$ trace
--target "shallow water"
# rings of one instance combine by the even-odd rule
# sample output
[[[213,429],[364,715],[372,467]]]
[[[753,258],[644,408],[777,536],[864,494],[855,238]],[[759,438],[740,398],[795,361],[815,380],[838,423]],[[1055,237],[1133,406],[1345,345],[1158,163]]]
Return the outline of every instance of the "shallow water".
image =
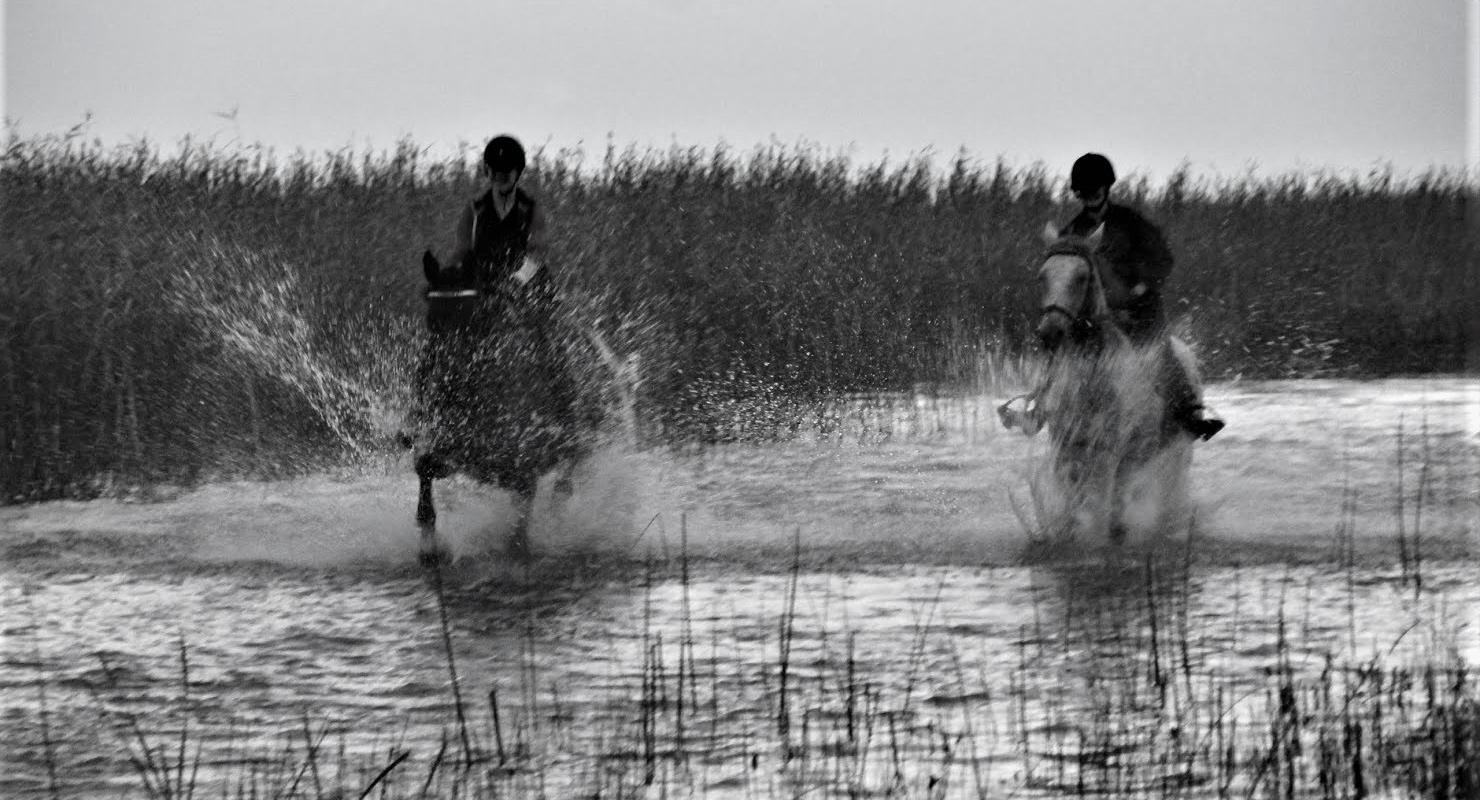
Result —
[[[498,552],[510,513],[505,496],[453,481],[441,494],[440,532],[460,560],[447,571],[441,605],[434,581],[415,567],[414,478],[400,459],[350,474],[280,483],[214,485],[154,502],[55,503],[0,509],[5,766],[0,795],[49,797],[49,762],[65,797],[141,793],[144,780],[129,758],[168,762],[178,780],[238,793],[354,792],[405,751],[387,782],[405,796],[455,779],[433,767],[443,747],[449,764],[463,749],[440,618],[445,607],[468,733],[485,793],[590,793],[603,788],[755,797],[805,791],[1061,795],[1093,789],[1119,795],[1174,785],[1196,795],[1216,783],[1206,758],[1170,756],[1183,729],[1222,737],[1226,722],[1259,720],[1275,674],[1314,677],[1366,664],[1408,670],[1479,663],[1480,380],[1455,378],[1369,382],[1312,381],[1215,385],[1208,396],[1230,427],[1196,451],[1192,475],[1195,523],[1190,530],[1117,548],[1089,541],[1047,549],[1031,546],[1018,513],[1043,444],[996,428],[990,398],[850,404],[836,429],[776,445],[731,445],[688,454],[605,452],[579,475],[572,498],[542,496],[532,537],[539,554],[531,563],[512,563]]]

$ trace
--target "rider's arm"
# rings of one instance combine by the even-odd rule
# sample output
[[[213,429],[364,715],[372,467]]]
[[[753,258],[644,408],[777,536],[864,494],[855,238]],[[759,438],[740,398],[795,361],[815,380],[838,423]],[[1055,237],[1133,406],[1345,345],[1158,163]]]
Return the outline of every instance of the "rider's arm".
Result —
[[[539,205],[535,205],[531,210],[527,240],[523,264],[514,277],[521,284],[526,284],[543,272],[546,280],[550,277],[544,263],[544,252],[547,240],[545,217]]]
[[[545,216],[541,205],[535,205],[531,210],[527,248],[526,252],[539,258],[547,243],[547,229]]]
[[[1159,290],[1170,274],[1174,266],[1174,258],[1162,232],[1153,224],[1148,221],[1144,224],[1138,244],[1141,267],[1141,279],[1150,289]]]

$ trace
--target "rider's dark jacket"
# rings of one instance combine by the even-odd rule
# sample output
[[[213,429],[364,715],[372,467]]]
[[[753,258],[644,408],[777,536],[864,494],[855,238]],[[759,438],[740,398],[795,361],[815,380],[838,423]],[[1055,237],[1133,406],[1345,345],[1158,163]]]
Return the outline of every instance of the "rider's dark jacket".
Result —
[[[1088,236],[1100,223],[1105,224],[1098,252],[1117,277],[1127,288],[1142,284],[1146,287],[1145,293],[1132,299],[1123,309],[1126,332],[1134,341],[1143,342],[1155,337],[1165,324],[1162,300],[1162,288],[1174,265],[1173,257],[1160,229],[1134,209],[1110,202],[1102,218],[1096,221],[1086,209],[1072,219],[1060,232],[1065,235]]]

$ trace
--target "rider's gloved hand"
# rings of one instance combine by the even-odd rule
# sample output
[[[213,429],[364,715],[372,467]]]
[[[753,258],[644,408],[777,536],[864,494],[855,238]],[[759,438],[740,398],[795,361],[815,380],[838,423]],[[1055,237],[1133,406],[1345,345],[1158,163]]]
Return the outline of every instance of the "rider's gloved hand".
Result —
[[[520,269],[511,276],[521,286],[527,285],[539,272],[542,266],[536,259],[526,256]]]

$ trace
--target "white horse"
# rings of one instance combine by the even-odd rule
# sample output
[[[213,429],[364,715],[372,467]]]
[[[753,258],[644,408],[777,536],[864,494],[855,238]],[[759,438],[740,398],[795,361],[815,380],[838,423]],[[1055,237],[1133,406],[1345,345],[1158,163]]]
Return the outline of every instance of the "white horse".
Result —
[[[998,408],[1003,424],[1032,436],[1045,427],[1049,431],[1051,494],[1035,484],[1034,497],[1040,525],[1049,533],[1107,535],[1112,542],[1123,542],[1130,530],[1152,533],[1173,530],[1185,521],[1187,512],[1186,487],[1194,437],[1174,420],[1165,377],[1169,369],[1184,368],[1199,397],[1201,390],[1190,350],[1176,337],[1167,336],[1142,347],[1135,346],[1121,329],[1107,300],[1128,291],[1099,261],[1096,253],[1103,231],[1098,228],[1087,237],[1061,236],[1051,223],[1042,234],[1048,248],[1038,272],[1042,295],[1036,334],[1048,356],[1041,382],[1035,390]],[[1012,407],[1021,398],[1024,408]]]

